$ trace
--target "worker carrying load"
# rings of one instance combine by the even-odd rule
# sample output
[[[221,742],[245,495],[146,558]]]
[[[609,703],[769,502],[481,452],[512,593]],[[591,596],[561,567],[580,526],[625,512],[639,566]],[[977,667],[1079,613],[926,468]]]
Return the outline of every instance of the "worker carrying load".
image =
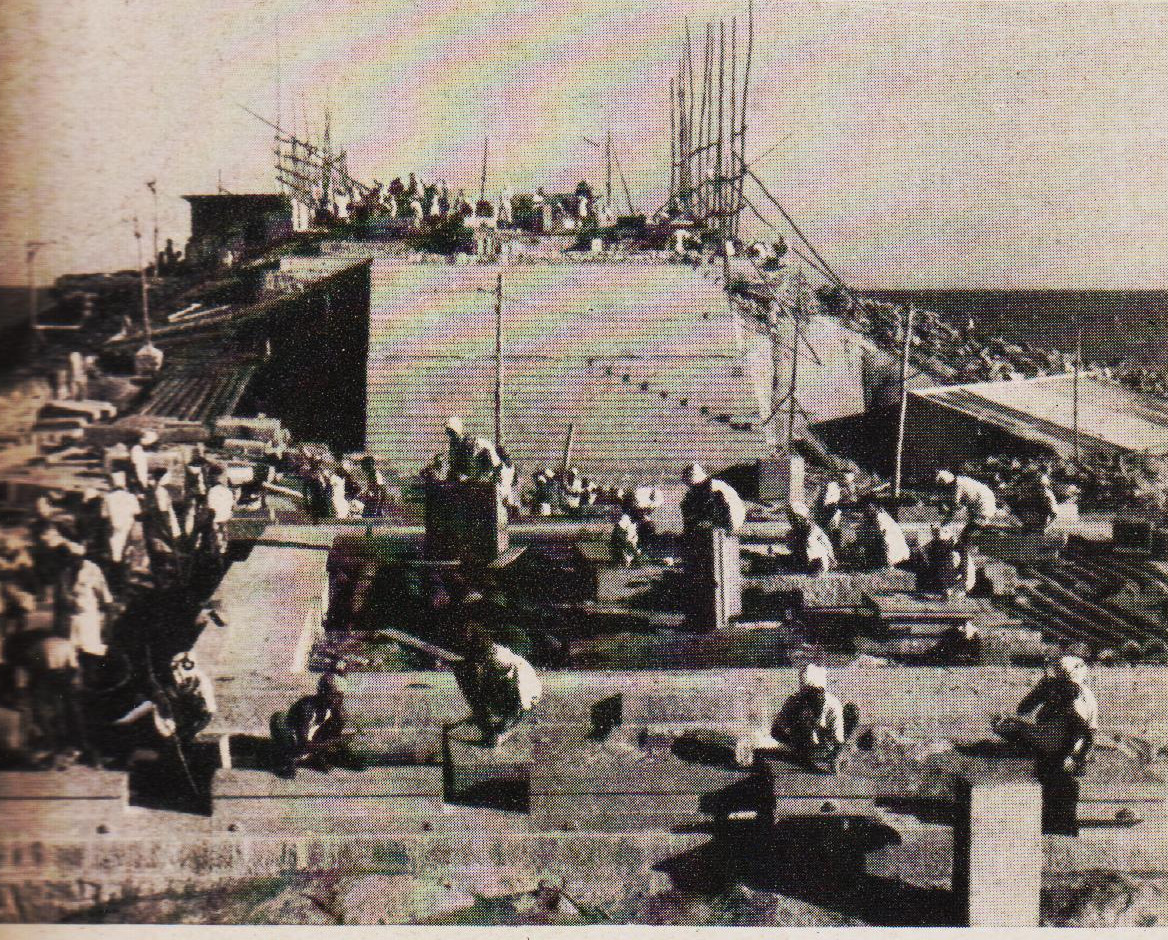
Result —
[[[902,528],[889,512],[873,500],[865,505],[863,521],[857,534],[857,544],[862,564],[866,567],[875,569],[896,567],[910,560],[911,552]]]
[[[343,692],[338,688],[333,675],[326,673],[319,679],[316,692],[298,700],[285,712],[278,712],[270,719],[270,733],[274,748],[277,775],[293,780],[299,766],[307,766],[325,773],[333,767],[360,769],[361,763],[352,752],[349,741],[353,734],[345,729],[348,721]]]
[[[1022,746],[1037,755],[1039,776],[1052,771],[1080,775],[1092,749],[1098,726],[1098,706],[1094,693],[1086,686],[1087,668],[1082,658],[1067,655],[1061,658],[1052,674],[1045,675],[1033,690],[1022,699],[1017,708],[1018,717],[995,717],[991,726],[993,731],[1005,740]]]
[[[955,474],[947,470],[941,470],[936,473],[936,483],[942,489],[944,500],[948,508],[948,513],[945,524],[953,524],[964,513],[967,519],[961,538],[966,541],[989,522],[998,513],[997,502],[993,490],[986,484],[967,476]]]
[[[466,632],[463,644],[463,661],[454,665],[453,669],[457,683],[472,710],[468,721],[480,729],[482,745],[493,747],[529,712],[542,695],[542,684],[537,672],[528,661],[505,646],[493,643],[485,630],[480,627],[473,627]],[[471,593],[464,603],[472,603],[478,596]]]
[[[663,496],[659,487],[651,483],[636,486],[631,493],[627,493],[622,501],[622,509],[636,525],[639,537],[643,541],[653,537],[656,533],[656,527],[651,515],[663,505]]]
[[[843,517],[841,502],[842,494],[840,484],[834,480],[828,480],[818,491],[812,507],[812,517],[815,522],[829,537],[835,550],[838,551],[841,544]]]
[[[683,479],[690,485],[680,504],[684,535],[691,537],[720,529],[730,535],[736,534],[745,522],[746,506],[734,488],[724,481],[712,478],[697,464],[692,464],[687,469]]]
[[[837,697],[827,690],[827,671],[821,666],[813,663],[805,666],[801,673],[799,690],[786,700],[773,724],[771,734],[774,739],[789,748],[799,760],[817,772],[837,773],[840,752],[858,722],[858,714],[854,704],[843,705]]]
[[[831,540],[825,531],[811,519],[809,509],[801,504],[792,504],[788,510],[790,529],[788,540],[792,563],[796,569],[808,574],[819,574],[834,569],[837,565],[837,561]]]

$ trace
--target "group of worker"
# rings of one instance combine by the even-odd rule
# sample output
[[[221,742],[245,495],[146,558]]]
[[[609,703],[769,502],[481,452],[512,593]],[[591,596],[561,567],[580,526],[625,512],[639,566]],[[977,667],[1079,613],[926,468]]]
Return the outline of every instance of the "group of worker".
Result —
[[[994,716],[990,722],[990,730],[1014,748],[1035,759],[1036,774],[1041,778],[1084,773],[1100,725],[1097,699],[1087,683],[1087,666],[1081,658],[1068,654],[1049,667],[1038,683],[1019,703],[1014,717]],[[758,728],[746,733],[737,741],[736,758],[741,766],[751,766],[757,751],[782,747],[809,770],[836,774],[844,747],[860,721],[858,709],[851,703],[844,704],[829,688],[826,668],[812,662],[801,670],[798,690],[787,699],[773,722],[769,736]]]
[[[325,448],[303,446],[290,450],[284,465],[300,482],[303,503],[311,520],[316,523],[327,519],[380,518],[387,514],[392,502],[385,478],[372,456],[365,454],[355,466],[348,466]]]
[[[189,657],[154,663],[152,650],[136,647],[150,632],[129,638],[121,619],[132,607],[138,620],[151,608],[150,597],[181,598],[196,578],[219,576],[227,548],[226,526],[238,499],[224,469],[214,467],[201,446],[194,447],[185,463],[172,469],[173,454],[157,455],[158,435],[148,429],[131,445],[106,452],[107,488],[70,493],[47,492],[38,498],[20,535],[5,539],[0,565],[3,601],[3,668],[11,681],[9,706],[23,717],[22,739],[37,761],[56,760],[62,755],[82,756],[91,763],[101,760],[95,737],[85,732],[93,715],[83,704],[110,684],[111,673],[128,689],[134,672],[143,683],[144,697],[116,727],[127,728],[151,712],[160,735],[191,735],[205,721],[204,706],[194,709],[174,704],[205,699],[214,710],[213,693]],[[52,607],[50,626],[33,623],[33,615],[43,603]]]

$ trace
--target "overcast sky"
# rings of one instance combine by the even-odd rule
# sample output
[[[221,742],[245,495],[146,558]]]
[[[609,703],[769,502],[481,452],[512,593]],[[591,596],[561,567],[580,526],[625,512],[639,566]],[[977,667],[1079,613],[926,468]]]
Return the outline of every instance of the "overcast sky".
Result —
[[[477,190],[483,136],[491,136],[490,187],[523,190],[603,178],[602,157],[581,140],[611,131],[635,200],[644,211],[657,206],[668,179],[668,81],[685,17],[699,35],[706,19],[745,14],[743,4],[678,0],[435,0],[429,3],[394,0],[8,0],[0,9],[4,24],[0,118],[5,129],[0,215],[0,282],[23,283],[25,239],[54,240],[41,254],[42,275],[133,266],[132,215],[142,215],[148,244],[153,211],[146,180],[157,179],[162,234],[183,242],[188,230],[184,193],[215,192],[218,179],[232,192],[273,191],[270,131],[237,107],[238,103],[275,118],[279,75],[284,123],[319,128],[326,106],[333,112],[333,142],[348,148],[354,175],[385,180],[410,171]],[[756,169],[843,278],[861,286],[1070,287],[1168,287],[1168,5],[930,4],[760,2],[758,6],[747,157],[782,145]]]

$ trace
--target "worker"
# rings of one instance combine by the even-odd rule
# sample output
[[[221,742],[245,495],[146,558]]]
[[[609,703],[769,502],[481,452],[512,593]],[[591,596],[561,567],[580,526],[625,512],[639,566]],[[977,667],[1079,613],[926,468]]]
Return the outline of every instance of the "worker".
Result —
[[[157,468],[151,475],[150,485],[145,494],[145,511],[143,523],[143,531],[152,571],[156,579],[173,563],[175,552],[180,543],[181,531],[169,489],[171,476],[168,468]]]
[[[348,485],[346,477],[340,468],[336,468],[328,472],[328,488],[333,516],[337,519],[348,519],[350,515],[350,503],[348,497]]]
[[[493,469],[493,474],[499,489],[500,502],[510,517],[517,515],[520,509],[517,487],[518,472],[504,447],[500,445],[495,449],[499,462]]]
[[[533,477],[533,500],[536,514],[540,516],[551,516],[556,500],[556,492],[557,488],[553,471],[549,467],[536,472]]]
[[[448,439],[448,478],[452,480],[466,479],[470,473],[473,459],[473,438],[466,434],[463,421],[458,415],[449,417],[444,428]]]
[[[816,495],[811,508],[813,521],[829,536],[834,549],[838,553],[841,544],[843,517],[841,502],[842,496],[840,484],[833,479],[825,482]]]
[[[586,489],[583,478],[577,468],[571,467],[560,484],[560,504],[568,514],[578,514],[584,505]]]
[[[137,350],[134,357],[135,373],[138,377],[152,378],[158,375],[162,368],[165,357],[162,351],[148,340],[146,344]]]
[[[910,560],[911,553],[902,528],[889,512],[873,500],[865,505],[863,521],[857,534],[857,543],[865,566],[871,568],[894,568]]]
[[[46,767],[54,764],[58,769],[77,756],[83,756],[92,767],[100,766],[100,758],[87,732],[82,705],[82,689],[76,649],[73,643],[44,629],[34,629],[8,637],[4,644],[4,661],[11,671],[11,691],[17,693],[15,705],[24,716],[26,741],[38,748],[31,756],[34,766]]]
[[[656,534],[656,526],[652,519],[653,513],[663,505],[663,497],[661,489],[653,484],[642,484],[635,487],[631,494],[627,494],[622,502],[623,511],[629,515],[637,527],[639,539],[642,543]]]
[[[171,658],[168,682],[156,682],[151,675],[149,696],[112,724],[121,727],[128,726],[148,715],[153,718],[154,729],[162,738],[174,738],[182,745],[189,744],[213,720],[217,707],[212,682],[189,652],[182,652]]]
[[[319,679],[316,692],[298,700],[285,712],[279,712],[272,716],[270,727],[271,736],[275,749],[276,771],[280,776],[290,779],[294,778],[300,764],[325,772],[335,766],[354,768],[358,763],[349,746],[349,735],[345,733],[348,719],[343,692],[338,687],[332,674],[326,673]]]
[[[642,556],[638,528],[636,523],[628,513],[622,513],[616,523],[612,532],[610,541],[612,561],[627,568],[631,567],[640,561]]]
[[[832,543],[826,532],[811,519],[809,510],[801,504],[792,504],[788,510],[790,525],[788,540],[792,562],[796,569],[809,574],[822,574],[837,567],[837,561]]]
[[[29,616],[36,611],[37,604],[38,582],[36,568],[31,555],[22,539],[13,535],[7,535],[0,544],[0,605],[3,618],[1,627],[3,636],[26,629]]]
[[[854,706],[843,706],[838,697],[827,690],[827,672],[822,666],[812,663],[805,666],[801,672],[799,690],[787,699],[773,723],[771,734],[774,739],[788,747],[798,759],[816,772],[837,773],[840,753],[857,720]]]
[[[215,482],[208,491],[206,497],[207,521],[206,542],[204,546],[220,559],[226,555],[228,545],[227,526],[232,517],[235,505],[235,494],[229,485],[226,472],[220,472]]]
[[[454,665],[455,678],[471,709],[469,720],[480,730],[483,745],[493,747],[530,711],[542,696],[542,684],[537,673],[527,660],[507,647],[492,642],[485,629],[475,625],[465,633],[463,640],[463,661]],[[472,593],[467,600],[476,598]]]
[[[124,471],[115,471],[110,474],[110,488],[103,497],[102,516],[106,532],[106,552],[114,571],[119,572],[119,582],[125,559],[126,549],[136,520],[141,514],[141,505],[138,498],[127,489],[127,477]]]
[[[1040,533],[1046,532],[1058,516],[1058,503],[1048,474],[1040,468],[1032,471],[1012,507],[1023,528]]]
[[[159,439],[157,433],[149,429],[142,432],[137,442],[129,450],[129,461],[132,475],[128,481],[131,489],[138,494],[144,493],[150,487],[149,462],[149,448],[153,447]]]
[[[963,541],[957,538],[949,527],[934,524],[931,528],[931,540],[924,546],[922,571],[919,585],[922,589],[934,591],[949,596],[961,596],[973,588],[976,578],[976,572],[972,556]]]
[[[683,532],[688,537],[705,534],[719,529],[730,535],[736,534],[745,522],[746,508],[741,498],[731,485],[724,481],[711,478],[696,462],[688,467],[683,479],[690,485],[680,505],[683,522]]]
[[[936,645],[926,655],[925,660],[943,665],[976,665],[982,663],[984,643],[980,630],[973,624],[967,621],[946,628],[939,637]]]
[[[68,613],[68,637],[74,648],[84,682],[99,666],[99,662],[107,654],[106,617],[114,605],[114,598],[104,573],[90,557],[84,547],[74,544],[70,551],[72,562],[71,577],[66,598]]]
[[[1052,672],[1044,676],[1032,691],[1023,698],[1017,708],[1017,717],[996,716],[992,723],[993,731],[1006,740],[1023,746],[1037,756],[1040,771],[1053,771],[1077,775],[1081,774],[1093,745],[1098,726],[1098,706],[1095,696],[1087,685],[1087,666],[1080,657],[1068,655],[1060,659]]]
[[[945,523],[952,524],[965,512],[967,523],[961,534],[962,540],[967,540],[990,521],[997,513],[997,504],[995,495],[989,486],[969,476],[955,474],[947,470],[941,470],[936,473],[936,482],[943,490],[949,510]]]

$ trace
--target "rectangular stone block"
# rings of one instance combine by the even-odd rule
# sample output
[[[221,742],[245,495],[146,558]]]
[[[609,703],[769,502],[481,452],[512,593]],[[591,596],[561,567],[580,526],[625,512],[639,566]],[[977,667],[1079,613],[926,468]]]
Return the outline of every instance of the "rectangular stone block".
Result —
[[[1039,926],[1041,884],[1044,855],[1042,832],[1042,790],[1035,781],[998,781],[976,782],[962,781],[958,787],[958,800],[954,831],[953,895],[961,923],[973,927],[1019,928]]]

